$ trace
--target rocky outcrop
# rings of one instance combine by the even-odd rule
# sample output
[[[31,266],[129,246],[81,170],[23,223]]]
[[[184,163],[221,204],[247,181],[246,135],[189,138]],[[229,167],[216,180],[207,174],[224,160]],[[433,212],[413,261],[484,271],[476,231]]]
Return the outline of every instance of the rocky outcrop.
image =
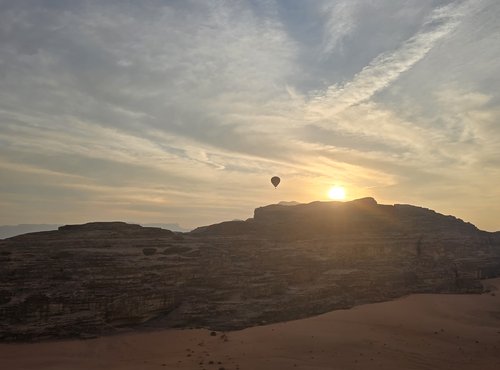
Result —
[[[325,237],[335,237],[360,233],[414,233],[418,232],[427,233],[475,233],[479,231],[474,225],[462,221],[452,216],[444,216],[429,209],[407,205],[380,205],[372,198],[364,198],[349,202],[316,202],[292,206],[272,205],[255,209],[254,218],[246,221],[238,221],[226,222],[197,229],[192,232],[210,235],[238,235],[243,233],[260,235],[264,234],[269,237],[277,239],[297,239]]]
[[[372,197],[350,202],[318,202],[294,205],[272,205],[256,209],[253,218],[246,221],[232,221],[200,228],[184,234],[156,228],[149,228],[117,222],[64,226],[55,231],[28,234],[0,241],[0,338],[7,340],[30,340],[48,337],[99,335],[125,326],[202,327],[217,329],[234,329],[271,322],[294,319],[368,302],[382,301],[414,292],[482,292],[480,279],[500,275],[500,234],[480,231],[475,226],[451,216],[445,216],[428,209],[406,205],[379,205]]]

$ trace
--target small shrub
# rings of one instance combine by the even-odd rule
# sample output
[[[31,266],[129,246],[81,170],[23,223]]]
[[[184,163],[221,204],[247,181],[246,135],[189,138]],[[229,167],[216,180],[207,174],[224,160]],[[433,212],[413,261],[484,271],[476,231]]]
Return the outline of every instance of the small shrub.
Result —
[[[7,290],[0,290],[0,305],[5,304],[10,302],[13,296],[12,292],[11,292]]]
[[[180,240],[184,240],[184,236],[182,234],[176,233],[175,233],[172,238],[175,240],[180,241]]]
[[[150,256],[156,254],[157,250],[156,248],[146,247],[148,248],[143,248],[143,250],[142,250],[144,255],[146,256]]]

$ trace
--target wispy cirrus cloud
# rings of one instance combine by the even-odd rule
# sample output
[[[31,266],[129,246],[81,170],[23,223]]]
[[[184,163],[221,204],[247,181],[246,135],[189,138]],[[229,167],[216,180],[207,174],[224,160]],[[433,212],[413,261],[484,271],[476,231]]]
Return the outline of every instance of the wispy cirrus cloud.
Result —
[[[326,20],[324,26],[324,32],[321,50],[324,54],[328,54],[338,47],[342,48],[342,40],[353,31],[356,26],[356,20],[354,16],[355,11],[360,5],[358,1],[340,1],[335,3],[326,3],[321,5],[321,12],[324,16]]]
[[[383,52],[374,59],[350,81],[344,84],[335,84],[331,86],[323,93],[316,93],[308,107],[312,115],[316,115],[320,118],[333,115],[347,108],[367,100],[379,91],[387,87],[403,73],[409,70],[412,66],[423,58],[434,46],[440,40],[448,35],[455,29],[466,12],[468,4],[456,4],[452,3],[434,10],[425,21],[420,31],[408,40],[400,47],[393,51]]]

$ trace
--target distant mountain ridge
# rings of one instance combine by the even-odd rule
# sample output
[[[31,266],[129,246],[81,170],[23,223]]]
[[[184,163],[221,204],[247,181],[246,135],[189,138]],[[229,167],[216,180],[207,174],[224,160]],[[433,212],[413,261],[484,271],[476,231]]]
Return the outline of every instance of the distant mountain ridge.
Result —
[[[20,224],[16,225],[0,225],[0,239],[4,239],[23,234],[34,232],[47,231],[55,230],[62,225],[58,224]]]
[[[500,276],[500,233],[490,233],[452,216],[446,216],[425,208],[408,205],[381,205],[371,197],[348,202],[315,202],[290,206],[275,204],[255,209],[253,218],[243,221],[230,221],[198,228],[188,234],[118,222],[61,226],[59,230],[27,234],[0,241],[0,340],[32,340],[37,338],[86,336],[113,332],[113,328],[126,326],[183,327],[202,327],[220,330],[230,330],[273,322],[296,319],[364,303],[382,301],[412,293],[448,293],[483,292],[481,278]]]
[[[60,224],[20,224],[18,225],[0,225],[0,239],[4,239],[28,233],[57,230],[60,226],[64,226]],[[190,230],[173,223],[145,223],[141,226],[148,227],[156,227],[173,231],[180,232],[186,232]]]
[[[281,201],[277,204],[279,205],[286,206],[293,206],[301,204],[300,202],[294,201]]]
[[[164,229],[177,232],[188,232],[191,230],[190,229],[183,227],[176,223],[138,223],[142,226],[147,227],[155,227]]]

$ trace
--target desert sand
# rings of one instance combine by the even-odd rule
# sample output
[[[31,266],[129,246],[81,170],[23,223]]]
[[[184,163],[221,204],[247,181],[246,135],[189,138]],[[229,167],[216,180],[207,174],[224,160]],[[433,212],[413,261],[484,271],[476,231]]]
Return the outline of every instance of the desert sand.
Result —
[[[457,295],[417,294],[388,302],[364,305],[347,310],[335,311],[311,318],[223,333],[212,333],[207,330],[164,330],[131,332],[88,340],[71,340],[24,344],[0,344],[0,369],[68,370],[73,369],[237,369],[243,370],[310,369],[482,369],[500,370],[500,278],[482,281],[492,291],[479,295]]]

